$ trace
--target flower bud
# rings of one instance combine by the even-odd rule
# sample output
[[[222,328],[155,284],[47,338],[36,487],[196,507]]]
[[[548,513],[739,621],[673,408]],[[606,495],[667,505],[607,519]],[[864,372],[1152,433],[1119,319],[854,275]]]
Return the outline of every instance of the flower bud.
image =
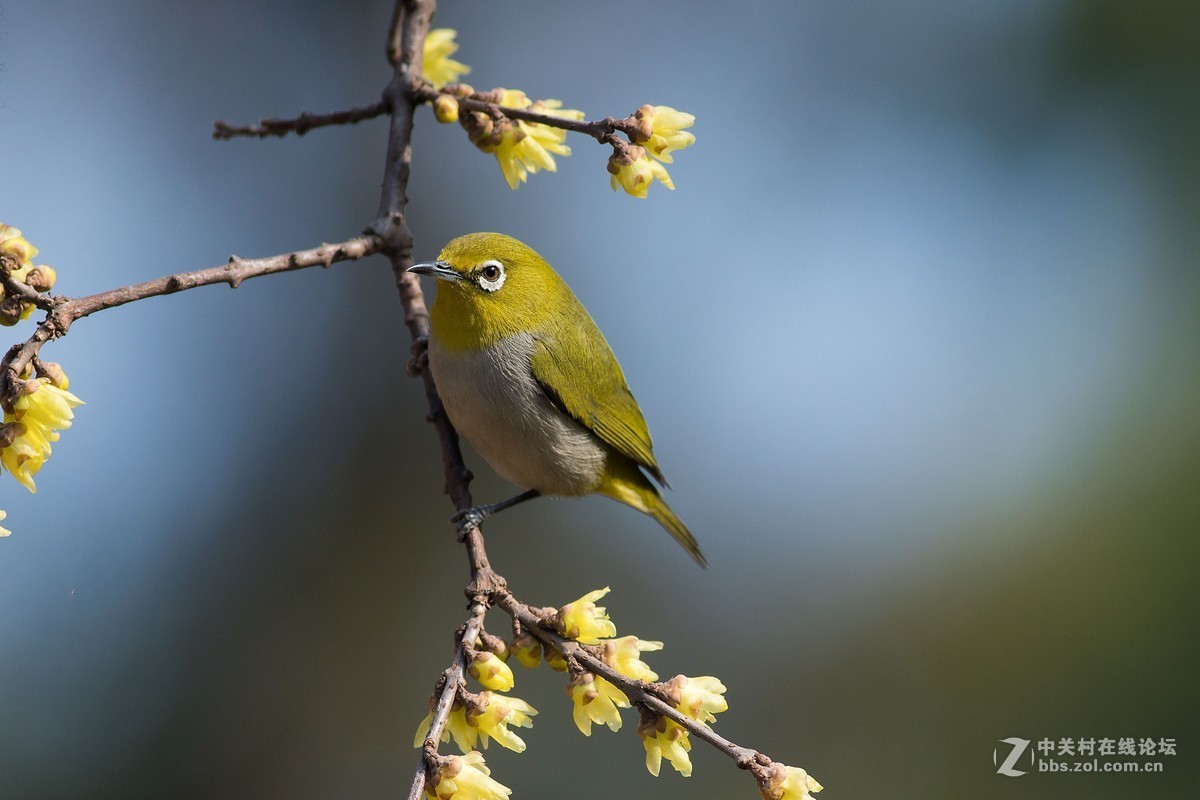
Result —
[[[499,658],[491,652],[480,652],[475,654],[469,668],[469,674],[487,688],[496,691],[508,691],[513,687],[515,680],[511,669]]]
[[[30,287],[39,292],[47,292],[52,289],[56,281],[56,271],[48,265],[42,264],[34,267],[29,271],[25,277],[25,281]]]
[[[458,120],[459,116],[459,107],[458,100],[454,97],[442,94],[434,102],[434,110],[435,116],[439,123],[446,124],[452,123]]]
[[[19,298],[15,296],[6,296],[0,302],[0,325],[7,327],[15,325],[21,318],[22,310],[22,304]]]
[[[69,389],[69,380],[59,364],[55,362],[48,362],[42,361],[37,371],[38,376],[48,379],[53,386],[65,390]]]
[[[546,663],[551,669],[561,672],[566,672],[568,668],[568,664],[563,653],[548,643],[543,645],[543,657]]]
[[[38,252],[37,248],[33,247],[23,236],[19,235],[0,241],[0,255],[9,257],[19,264],[31,260]]]
[[[535,668],[540,660],[541,648],[540,643],[530,634],[523,630],[513,639],[508,649],[516,658],[519,663],[528,668]]]

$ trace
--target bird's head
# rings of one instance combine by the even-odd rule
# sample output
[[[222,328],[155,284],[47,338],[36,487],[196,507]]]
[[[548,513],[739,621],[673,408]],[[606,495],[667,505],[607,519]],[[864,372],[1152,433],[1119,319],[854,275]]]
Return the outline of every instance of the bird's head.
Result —
[[[456,238],[445,246],[435,262],[413,265],[408,271],[439,279],[439,287],[432,311],[433,334],[447,345],[464,347],[481,346],[518,333],[536,332],[542,329],[558,303],[569,302],[570,292],[551,266],[535,251],[516,239],[499,233],[473,233]]]

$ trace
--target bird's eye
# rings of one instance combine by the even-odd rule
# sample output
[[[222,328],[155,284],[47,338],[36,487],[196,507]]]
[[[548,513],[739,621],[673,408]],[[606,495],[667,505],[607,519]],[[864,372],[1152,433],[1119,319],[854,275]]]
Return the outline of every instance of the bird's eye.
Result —
[[[503,265],[496,261],[489,261],[483,264],[479,272],[479,284],[482,289],[489,292],[494,292],[501,288],[505,280],[506,276]]]

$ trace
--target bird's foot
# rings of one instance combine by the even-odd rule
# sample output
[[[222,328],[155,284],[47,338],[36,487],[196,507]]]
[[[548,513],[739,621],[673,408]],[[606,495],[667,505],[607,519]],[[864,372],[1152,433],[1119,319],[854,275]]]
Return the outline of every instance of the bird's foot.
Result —
[[[456,525],[460,541],[464,539],[471,528],[477,527],[491,514],[491,509],[486,506],[476,506],[456,512],[450,518],[450,522]]]

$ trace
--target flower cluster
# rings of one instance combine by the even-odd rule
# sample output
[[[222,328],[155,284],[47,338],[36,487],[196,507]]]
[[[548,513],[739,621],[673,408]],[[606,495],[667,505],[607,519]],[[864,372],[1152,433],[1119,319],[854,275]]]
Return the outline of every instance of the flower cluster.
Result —
[[[583,120],[583,111],[562,108],[561,101],[551,99],[532,101],[522,91],[498,88],[486,93],[477,93],[469,85],[457,84],[449,87],[434,103],[435,114],[442,123],[458,121],[466,131],[471,142],[483,152],[494,155],[510,188],[515,189],[532,174],[542,170],[553,172],[558,168],[554,156],[570,156],[571,150],[565,143],[567,131],[562,128],[475,111],[460,113],[457,98],[470,96],[503,108],[527,110],[534,113],[570,120]]]
[[[552,669],[571,673],[566,692],[572,698],[574,723],[588,737],[596,724],[618,732],[622,725],[621,710],[633,706],[621,685],[632,691],[630,681],[641,683],[639,698],[649,693],[672,707],[679,715],[656,713],[657,704],[638,703],[642,718],[637,730],[645,748],[647,770],[657,778],[664,758],[681,776],[691,776],[689,728],[714,722],[717,714],[727,710],[724,684],[716,677],[679,675],[658,684],[658,675],[642,658],[643,653],[661,650],[664,644],[630,635],[618,637],[616,625],[599,601],[610,592],[608,587],[590,592],[561,608],[535,610],[543,626],[578,644],[583,651],[603,663],[604,667],[542,634],[541,641],[518,623],[511,643],[482,631],[473,645],[463,645],[467,673],[486,688],[475,695],[459,685],[441,736],[443,742],[453,739],[463,755],[445,758],[427,752],[428,776],[426,792],[439,800],[505,800],[510,790],[494,781],[477,747],[487,748],[490,740],[518,753],[527,747],[512,728],[529,728],[537,711],[524,701],[506,694],[515,683],[509,657],[532,669],[544,660]],[[822,787],[803,770],[776,763],[756,769],[762,800],[807,800]],[[432,709],[418,728],[414,746],[425,745],[433,717]]]
[[[74,416],[72,409],[82,404],[81,400],[68,390],[69,380],[57,363],[37,361],[36,378],[32,367],[28,369],[9,393],[0,400],[3,411],[3,423],[0,427],[0,467],[9,472],[31,492],[37,492],[33,478],[51,454],[51,444],[59,439],[59,431],[70,427]]]
[[[643,640],[635,636],[617,637],[616,627],[604,607],[596,603],[610,591],[607,587],[587,594],[549,616],[546,622],[562,636],[592,647],[592,653],[617,674],[644,683],[657,680],[658,676],[641,657],[641,653],[662,650],[662,642]],[[605,678],[576,667],[566,690],[574,704],[574,721],[582,733],[590,736],[593,724],[604,725],[617,732],[623,724],[618,710],[632,706],[626,694]],[[677,722],[644,709],[638,732],[645,746],[647,770],[657,777],[664,756],[684,777],[691,774],[689,732]],[[694,678],[679,675],[653,688],[680,712],[701,723],[713,722],[715,714],[728,709],[724,698],[725,686],[717,679],[709,676]],[[532,652],[531,642],[514,640],[514,649],[520,652]],[[536,655],[519,657],[522,663],[536,664]],[[548,663],[555,648],[543,647]]]
[[[486,688],[476,694],[459,687],[441,736],[443,743],[452,739],[463,755],[443,760],[426,783],[426,793],[441,800],[503,800],[511,791],[490,778],[490,772],[476,747],[487,749],[491,740],[517,753],[525,751],[526,744],[510,727],[530,728],[537,710],[524,700],[504,693],[514,686],[514,676],[506,661],[513,649],[497,638],[485,633],[471,646],[464,644],[464,654],[467,660],[467,673]],[[431,710],[418,727],[414,741],[414,747],[423,747],[433,719],[432,698]]]
[[[436,29],[427,35],[424,53],[424,76],[440,92],[430,100],[437,120],[445,124],[460,122],[471,140],[479,149],[496,157],[508,185],[514,190],[538,170],[557,171],[554,156],[569,156],[571,151],[565,143],[566,129],[550,124],[512,118],[504,111],[514,109],[575,121],[584,120],[582,111],[562,108],[558,100],[531,101],[522,91],[498,88],[488,92],[476,92],[471,86],[454,82],[470,68],[448,57],[459,49],[452,29]],[[633,197],[645,198],[651,183],[657,181],[669,189],[675,187],[663,163],[672,163],[672,152],[692,145],[696,137],[686,130],[694,124],[694,116],[667,106],[646,104],[620,123],[613,123],[608,136],[594,135],[613,144],[614,151],[607,164],[612,189],[622,188]],[[460,100],[469,98],[496,106],[488,112],[473,110],[462,113]],[[627,134],[628,144],[611,132],[619,128]]]
[[[634,197],[645,198],[651,183],[656,180],[669,189],[674,189],[674,185],[663,163],[673,163],[672,152],[693,145],[695,136],[685,130],[694,124],[694,116],[667,106],[642,105],[631,118],[637,124],[630,136],[632,145],[616,148],[608,163],[608,170],[611,175],[610,184],[614,191],[621,188]]]
[[[38,249],[28,242],[19,229],[0,223],[0,277],[6,281],[10,279],[26,286],[38,293],[50,292],[56,281],[56,271],[46,264],[33,265],[33,260],[38,254]],[[29,300],[8,292],[0,284],[0,325],[11,326],[31,315],[35,307]]]

